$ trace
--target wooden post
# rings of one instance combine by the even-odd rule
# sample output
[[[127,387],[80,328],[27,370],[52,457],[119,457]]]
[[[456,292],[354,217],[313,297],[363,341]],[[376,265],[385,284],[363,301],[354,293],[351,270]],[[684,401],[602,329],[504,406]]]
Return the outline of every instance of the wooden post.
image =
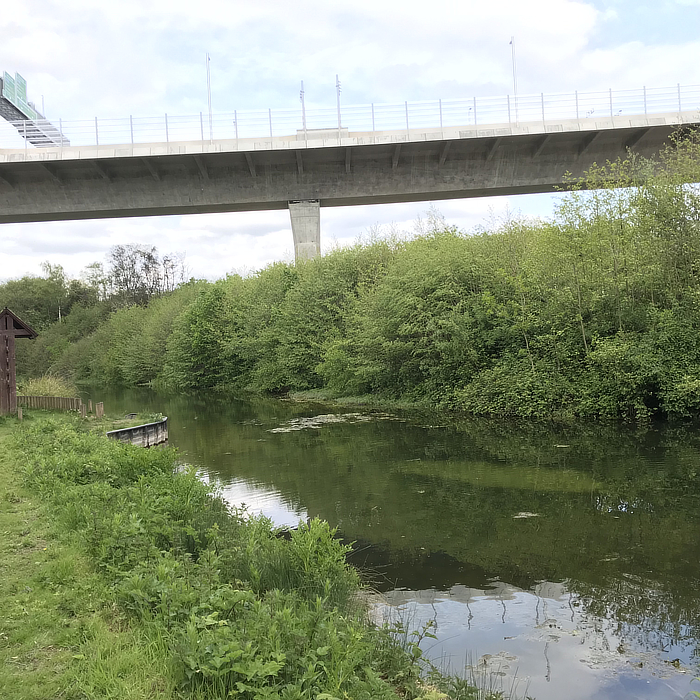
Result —
[[[93,404],[92,399],[89,399],[88,402],[88,412],[92,413],[93,411]]]
[[[15,337],[21,337],[35,338],[37,334],[29,325],[25,323],[6,307],[0,314],[0,415],[17,412],[16,379],[15,350]]]
[[[96,417],[99,419],[103,418],[104,414],[104,406],[103,402],[98,402],[95,407],[96,411]]]
[[[23,419],[23,411],[22,407],[18,407],[17,410],[17,416],[19,421],[22,421]]]
[[[87,409],[86,405],[81,402],[80,407],[80,413],[82,418],[86,418],[87,410],[85,409]]]
[[[0,415],[13,413],[16,409],[16,390],[15,357],[15,336],[10,332],[2,332],[6,329],[0,329]]]

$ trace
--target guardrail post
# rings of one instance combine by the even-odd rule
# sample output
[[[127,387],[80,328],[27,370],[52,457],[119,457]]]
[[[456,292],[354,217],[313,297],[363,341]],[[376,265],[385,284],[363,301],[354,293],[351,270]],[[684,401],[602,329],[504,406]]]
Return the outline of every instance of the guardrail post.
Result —
[[[679,120],[679,124],[682,120],[682,115],[681,117],[682,112],[681,95],[681,87],[679,82],[677,86],[678,94],[678,102]]]
[[[441,99],[439,99],[439,112],[440,124],[441,134],[444,138],[443,120],[442,105]]]
[[[511,114],[510,99],[508,94],[507,96],[507,100],[508,118],[508,123],[511,124]]]
[[[579,106],[578,93],[579,92],[575,91],[575,95],[576,113],[576,117],[577,123],[579,120]]]
[[[99,141],[98,124],[98,120],[96,116],[95,118],[95,134],[96,146],[99,146]]]
[[[269,120],[270,136],[271,140],[273,137],[272,116],[271,109],[270,107],[268,111],[269,113]]]
[[[610,88],[609,91],[610,114],[612,120],[614,119],[613,112],[613,103],[612,88]]]
[[[646,86],[643,87],[643,92],[644,110],[645,118],[647,115],[647,97]]]
[[[411,139],[410,138],[409,125],[409,119],[408,104],[406,100],[405,102],[405,116],[406,120],[407,140]]]
[[[235,136],[237,142],[239,138],[238,126],[237,111],[238,110],[234,110],[234,122]]]
[[[371,109],[372,127],[372,131],[374,132],[376,131],[375,122],[375,114],[374,105],[375,104],[371,103]]]
[[[62,160],[63,151],[64,139],[64,137],[62,127],[62,120],[63,119],[59,118],[59,123],[60,145],[60,156]]]
[[[165,129],[166,139],[166,143],[169,143],[169,136],[168,121],[168,117],[166,112],[165,115]]]
[[[473,98],[474,108],[474,124],[476,128],[477,122],[477,102],[476,97]]]
[[[133,121],[133,117],[134,116],[130,115],[130,128],[131,144],[133,148],[134,142],[134,138]]]
[[[27,123],[25,119],[23,122],[24,144],[25,156],[24,158],[26,162],[27,156]]]

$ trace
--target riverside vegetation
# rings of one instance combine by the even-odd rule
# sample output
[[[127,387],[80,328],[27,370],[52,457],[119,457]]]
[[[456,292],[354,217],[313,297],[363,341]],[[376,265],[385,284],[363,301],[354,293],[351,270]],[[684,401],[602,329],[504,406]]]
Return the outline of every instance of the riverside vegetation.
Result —
[[[357,572],[344,562],[347,547],[337,541],[326,523],[315,519],[284,538],[277,537],[267,518],[251,518],[227,505],[191,470],[177,468],[174,450],[147,450],[111,441],[90,431],[76,419],[29,416],[21,427],[9,419],[1,424],[3,484],[15,486],[4,493],[0,516],[9,536],[0,579],[0,596],[5,614],[0,636],[1,696],[22,700],[56,697],[71,699],[218,698],[312,700],[396,698],[438,700],[446,690],[453,699],[499,698],[500,694],[480,692],[460,679],[444,677],[429,667],[430,687],[419,678],[426,669],[418,642],[430,635],[429,627],[411,636],[401,626],[381,629],[368,623]]]
[[[391,238],[373,240],[296,265],[277,262],[247,277],[231,275],[214,283],[192,280],[163,295],[108,293],[109,284],[75,285],[70,312],[59,322],[47,315],[37,342],[18,344],[18,364],[30,375],[49,371],[80,380],[135,386],[148,384],[175,390],[228,389],[268,393],[311,392],[323,397],[371,397],[375,400],[424,404],[484,415],[532,417],[573,416],[638,420],[656,416],[674,418],[697,416],[700,406],[700,190],[687,182],[700,182],[700,136],[686,132],[653,163],[633,156],[593,169],[560,200],[551,221],[506,220],[492,230],[465,234],[435,219],[427,231],[410,240]],[[20,279],[0,287],[0,306],[17,296],[21,313]]]

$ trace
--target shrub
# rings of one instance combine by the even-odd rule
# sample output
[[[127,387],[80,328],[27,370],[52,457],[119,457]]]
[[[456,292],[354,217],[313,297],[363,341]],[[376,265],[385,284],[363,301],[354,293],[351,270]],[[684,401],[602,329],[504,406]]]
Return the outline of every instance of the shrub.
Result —
[[[19,395],[30,396],[73,397],[78,397],[79,393],[77,387],[71,382],[60,376],[50,374],[46,374],[41,377],[25,379],[19,382],[17,390]]]

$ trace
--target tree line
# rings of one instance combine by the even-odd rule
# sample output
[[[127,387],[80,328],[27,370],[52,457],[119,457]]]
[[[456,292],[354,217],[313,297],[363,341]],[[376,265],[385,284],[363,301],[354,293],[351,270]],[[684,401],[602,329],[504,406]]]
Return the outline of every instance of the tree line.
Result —
[[[549,220],[509,219],[488,230],[465,233],[436,220],[422,234],[408,241],[389,236],[335,251],[314,260],[297,264],[275,263],[247,277],[232,275],[213,283],[191,280],[152,293],[147,283],[134,292],[131,283],[119,281],[122,296],[104,315],[91,315],[92,298],[75,300],[60,322],[48,326],[21,358],[28,372],[62,372],[74,379],[138,385],[153,384],[181,391],[228,389],[280,394],[292,391],[319,390],[330,396],[372,396],[489,415],[544,417],[568,415],[631,419],[696,416],[700,408],[700,190],[687,182],[700,182],[700,137],[686,132],[654,162],[631,156],[590,170],[584,179],[572,183]],[[0,306],[4,297],[7,284],[0,287]]]

